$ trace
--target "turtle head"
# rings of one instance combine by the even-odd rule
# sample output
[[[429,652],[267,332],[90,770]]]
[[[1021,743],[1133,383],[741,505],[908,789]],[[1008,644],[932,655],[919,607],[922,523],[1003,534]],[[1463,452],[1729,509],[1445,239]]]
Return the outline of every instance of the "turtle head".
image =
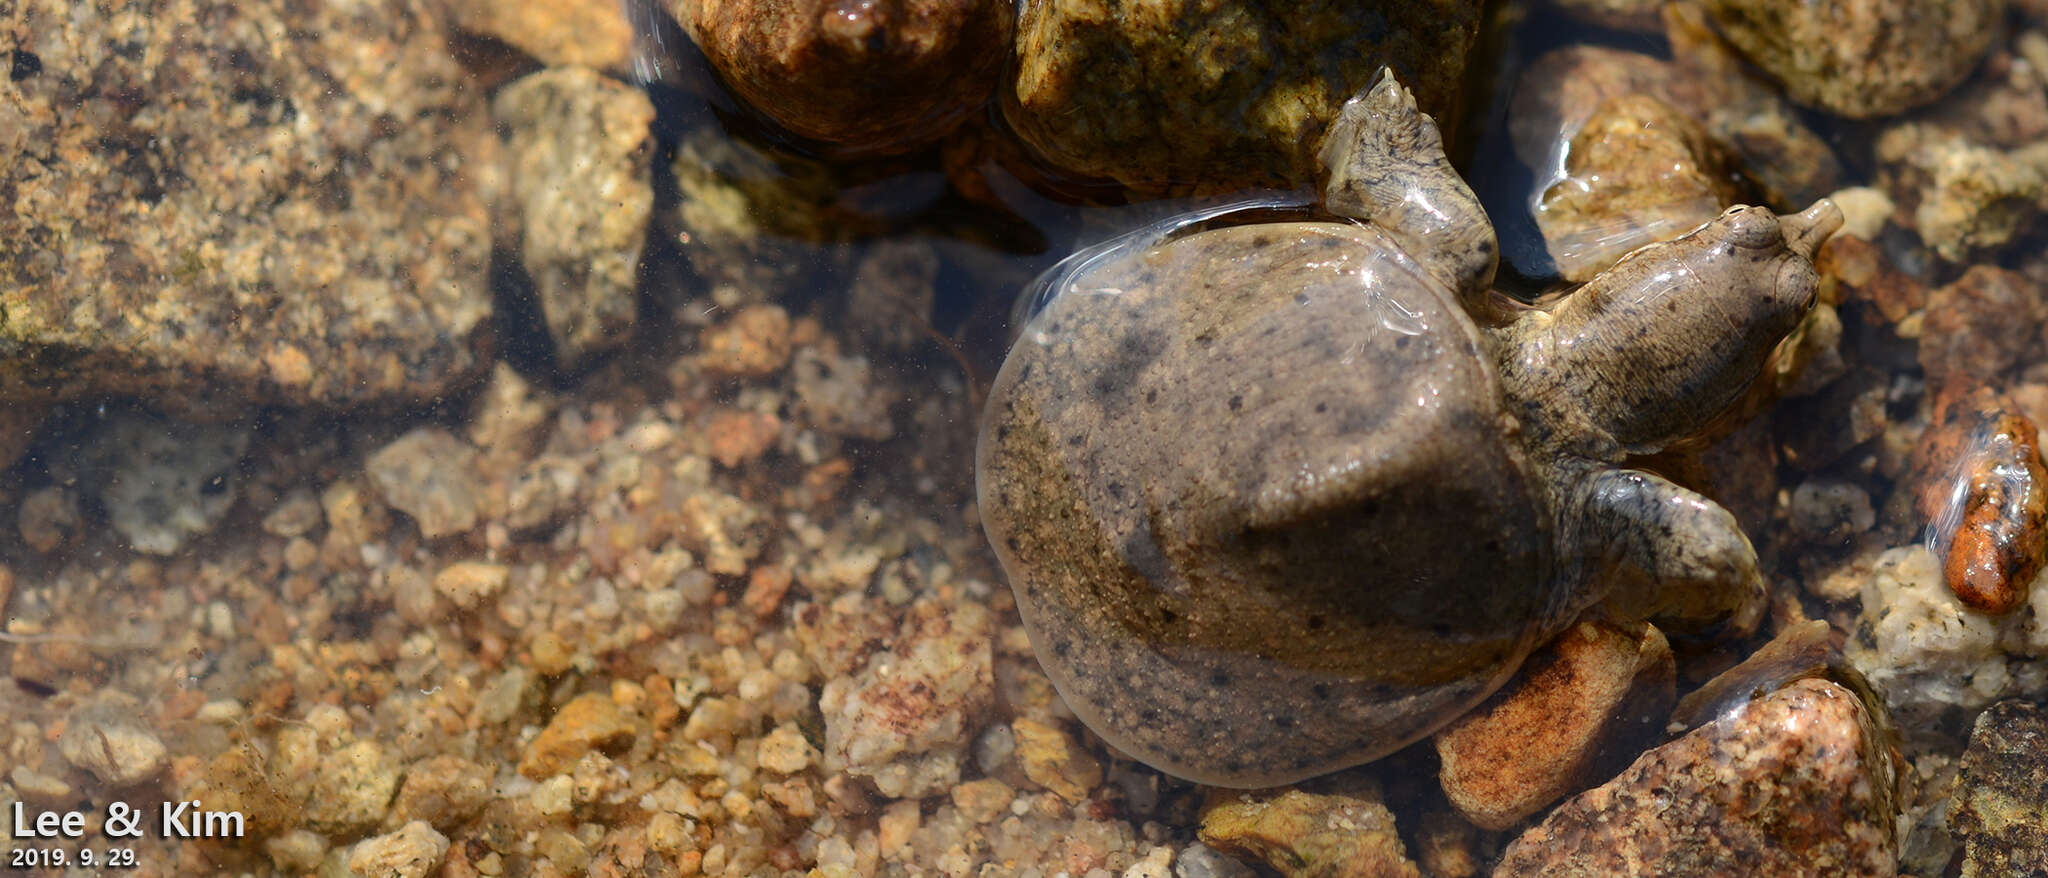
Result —
[[[1750,389],[1776,346],[1802,322],[1816,301],[1819,278],[1812,259],[1817,249],[1842,223],[1841,211],[1824,198],[1802,213],[1780,217],[1763,207],[1737,206],[1681,238],[1640,248],[1560,302],[1538,326],[1519,340],[1523,371],[1546,401],[1568,402],[1630,453],[1652,453],[1707,430]]]

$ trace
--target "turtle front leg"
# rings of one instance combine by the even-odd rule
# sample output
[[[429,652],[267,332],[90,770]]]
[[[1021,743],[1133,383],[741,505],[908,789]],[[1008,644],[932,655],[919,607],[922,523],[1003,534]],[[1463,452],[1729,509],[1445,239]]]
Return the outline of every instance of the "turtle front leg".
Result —
[[[1606,594],[1606,606],[1618,616],[1655,619],[1678,632],[1722,622],[1742,633],[1752,630],[1761,617],[1766,596],[1753,547],[1730,512],[1712,500],[1653,474],[1635,470],[1604,470],[1587,479],[1577,517],[1579,550],[1593,594]]]

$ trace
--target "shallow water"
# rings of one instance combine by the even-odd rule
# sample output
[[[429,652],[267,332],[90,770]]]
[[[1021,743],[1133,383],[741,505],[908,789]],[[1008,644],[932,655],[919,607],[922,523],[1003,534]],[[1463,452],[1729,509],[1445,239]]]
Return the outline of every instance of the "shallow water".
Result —
[[[550,86],[605,98],[550,117],[548,94],[503,98],[551,66],[479,30],[418,40],[421,17],[336,33],[347,52],[284,28],[219,38],[306,55],[322,72],[266,85],[290,60],[151,45],[146,12],[79,7],[71,17],[128,40],[75,41],[47,14],[0,36],[12,91],[0,91],[0,188],[14,213],[0,242],[0,330],[40,296],[114,290],[0,342],[9,465],[0,489],[0,806],[10,822],[0,855],[41,874],[89,874],[133,859],[141,874],[346,874],[354,857],[439,862],[442,875],[1234,875],[1243,867],[1195,839],[1212,792],[1127,759],[1085,729],[1040,669],[975,507],[975,446],[989,385],[1022,325],[1085,248],[1129,234],[1159,237],[1221,205],[1297,206],[1303,195],[1263,192],[1149,201],[1099,184],[1049,193],[993,156],[998,114],[979,115],[945,143],[904,157],[839,163],[814,158],[739,106],[664,12],[630,3],[631,46],[594,81]],[[1680,696],[1792,629],[1804,637],[1797,667],[1758,686],[1830,674],[1887,700],[1904,758],[1902,871],[1937,875],[1956,854],[1939,810],[1975,717],[1994,700],[2048,698],[2048,584],[2020,581],[1997,618],[1966,608],[1947,589],[1942,555],[1964,521],[2039,558],[2042,520],[2025,518],[2026,443],[2015,426],[1959,440],[2001,449],[1987,486],[1926,432],[1939,394],[1991,387],[2012,418],[2048,418],[2048,274],[2038,216],[2010,242],[1945,256],[1924,243],[1901,208],[1861,249],[1823,257],[1824,309],[1762,380],[1776,392],[1701,457],[1644,462],[1728,506],[1758,550],[1770,596],[1752,633],[1670,628]],[[1551,9],[1504,4],[1452,152],[1501,234],[1501,290],[1533,302],[1562,290],[1533,207],[1558,170],[1517,159],[1507,120],[1520,70],[1555,47],[1592,44],[1672,57],[1661,34],[1563,24]],[[1436,876],[1482,872],[1546,809],[1501,831],[1475,829],[1446,802],[1428,740],[1304,788],[1384,804],[1407,854]],[[2048,113],[2044,18],[2024,8],[1965,90],[2010,86],[1980,113],[2013,131]],[[1889,125],[1795,111],[1846,168],[1839,185],[1917,190],[1932,173],[1878,149]],[[645,223],[618,230],[517,187],[521,173],[644,203]],[[176,119],[180,87],[218,93],[221,130],[268,132],[209,140]],[[190,801],[240,820],[196,839],[156,820],[161,806]],[[82,813],[79,835],[27,839],[12,815]],[[150,185],[109,195],[77,181],[40,190],[67,165]],[[318,121],[358,137],[315,157],[290,137]],[[1961,496],[1995,492],[2016,512],[1968,519]],[[236,15],[204,5],[166,10],[204,28]],[[135,836],[107,822],[117,804],[153,816]],[[1816,661],[1807,619],[1828,622],[1833,653]],[[85,95],[47,119],[27,110],[50,94]],[[156,72],[156,86],[122,80],[127,63]],[[598,178],[562,149],[602,156]],[[1916,504],[1932,484],[1941,521]],[[389,290],[429,289],[417,307]]]

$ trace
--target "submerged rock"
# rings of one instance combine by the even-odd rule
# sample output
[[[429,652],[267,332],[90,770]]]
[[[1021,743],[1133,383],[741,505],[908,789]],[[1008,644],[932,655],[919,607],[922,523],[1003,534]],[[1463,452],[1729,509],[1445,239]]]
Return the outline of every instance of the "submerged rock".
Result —
[[[1963,757],[1947,813],[1947,825],[1963,848],[1961,878],[2048,874],[2048,714],[2038,705],[2015,701],[1998,702],[1978,717]]]
[[[1658,99],[1645,94],[1628,94],[1605,100],[1571,139],[1562,177],[1542,194],[1534,216],[1562,278],[1580,283],[1604,271],[1624,254],[1645,244],[1672,239],[1717,216],[1724,207],[1743,201],[1742,189],[1722,148],[1710,139],[1703,127]]]
[[[2003,18],[2004,0],[1707,0],[1706,6],[1725,35],[1745,56],[1776,78],[1793,99],[1852,119],[1892,115],[1935,100],[1961,81],[1984,55]]]
[[[431,399],[481,369],[477,349],[491,309],[485,270],[490,244],[487,205],[497,184],[497,149],[480,101],[447,51],[445,34],[420,7],[398,0],[306,7],[280,2],[117,2],[87,11],[69,3],[39,0],[14,7],[15,73],[0,92],[0,185],[11,201],[0,215],[0,399],[48,399],[103,393],[146,396],[165,409],[202,408],[215,401],[347,405]]]
[[[446,0],[458,28],[491,37],[518,48],[548,66],[573,66],[612,70],[626,67],[633,48],[634,28],[626,13],[629,4],[618,0],[548,0],[534,3],[527,0]]]
[[[1911,122],[1888,130],[1875,141],[1878,160],[1884,164],[1889,187],[1896,200],[1912,206],[1911,222],[1928,246],[1950,262],[1962,262],[1974,253],[2006,245],[2035,224],[2048,202],[2048,143],[2008,150],[1971,140],[1958,132]]]
[[[1862,608],[1845,649],[1851,663],[1882,693],[1907,743],[1916,749],[1936,748],[1976,711],[2004,697],[2034,697],[2048,691],[2048,665],[2031,658],[2048,655],[2048,627],[2035,624],[2048,610],[2048,589],[2037,576],[2026,610],[1998,618],[1966,608],[1951,592],[1938,557],[1923,545],[1890,549],[1879,556],[1861,591]]]
[[[1316,180],[1316,151],[1339,108],[1385,64],[1413,91],[1423,111],[1438,119],[1456,119],[1467,53],[1475,41],[1482,4],[1471,0],[1411,0],[1367,5],[1326,0],[1283,6],[1229,0],[1205,4],[1184,0],[1140,0],[1121,3],[1025,3],[1019,19],[1014,80],[1003,90],[1003,113],[1020,138],[1055,167],[1080,177],[1105,178],[1143,191],[1214,192],[1257,186],[1304,186]]]
[[[111,416],[84,441],[80,478],[92,486],[114,529],[137,551],[159,555],[176,555],[189,538],[210,532],[232,507],[238,495],[236,467],[251,441],[249,427],[237,424],[191,424],[142,413],[124,413]]]
[[[909,151],[942,137],[995,93],[1010,42],[1015,15],[1010,0],[885,0],[855,3],[820,0],[670,0],[666,4],[729,86],[756,109],[795,133],[847,154],[885,154]]]
[[[1373,876],[1377,878],[1419,878],[1420,873],[1395,830],[1394,817],[1382,802],[1378,790],[1370,788],[1318,795],[1291,788],[1272,797],[1249,793],[1222,793],[1202,810],[1200,836],[1202,842],[1218,850],[1263,861],[1287,878],[1341,878],[1345,876]]]
[[[517,241],[521,258],[535,284],[549,332],[564,362],[623,343],[635,317],[638,268],[653,200],[651,177],[653,105],[642,91],[581,68],[563,66],[524,77],[499,92],[493,103],[493,116],[506,133],[510,167],[507,239]]]
[[[1995,615],[2013,611],[2027,602],[2030,588],[2048,557],[2048,468],[2044,468],[2036,426],[2006,398],[1986,387],[1963,393],[1961,385],[1952,385],[1937,403],[1937,412],[1915,452],[1917,510],[1925,522],[1928,545],[1943,558],[1943,576],[1956,597],[1971,608]]]
[[[1561,797],[1610,776],[1646,744],[1658,740],[1675,695],[1675,670],[1669,645],[1662,634],[1646,623],[1628,627],[1583,621],[1531,657],[1516,680],[1474,712],[1438,733],[1434,742],[1442,764],[1440,779],[1447,797],[1460,813],[1484,830],[1503,830]]]
[[[1804,679],[1753,702],[1741,713],[1714,721],[1641,757],[1615,780],[1568,801],[1506,848],[1496,878],[1520,876],[1814,876],[1888,876],[1896,873],[1894,766],[1866,708],[1852,692],[1823,680]]]

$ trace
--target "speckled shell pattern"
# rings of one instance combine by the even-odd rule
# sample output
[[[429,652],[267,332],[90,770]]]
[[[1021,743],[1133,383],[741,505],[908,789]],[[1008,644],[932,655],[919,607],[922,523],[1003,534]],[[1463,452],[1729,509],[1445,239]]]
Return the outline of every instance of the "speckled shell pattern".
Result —
[[[1544,480],[1524,456],[1481,335],[1454,296],[1378,229],[1336,221],[1226,226],[1098,259],[1061,289],[1023,331],[994,386],[978,455],[983,523],[1014,586],[1038,656],[1068,703],[1108,742],[1165,771],[1205,783],[1243,787],[1286,783],[1378,758],[1426,734],[1497,688],[1531,648],[1568,622]]]

